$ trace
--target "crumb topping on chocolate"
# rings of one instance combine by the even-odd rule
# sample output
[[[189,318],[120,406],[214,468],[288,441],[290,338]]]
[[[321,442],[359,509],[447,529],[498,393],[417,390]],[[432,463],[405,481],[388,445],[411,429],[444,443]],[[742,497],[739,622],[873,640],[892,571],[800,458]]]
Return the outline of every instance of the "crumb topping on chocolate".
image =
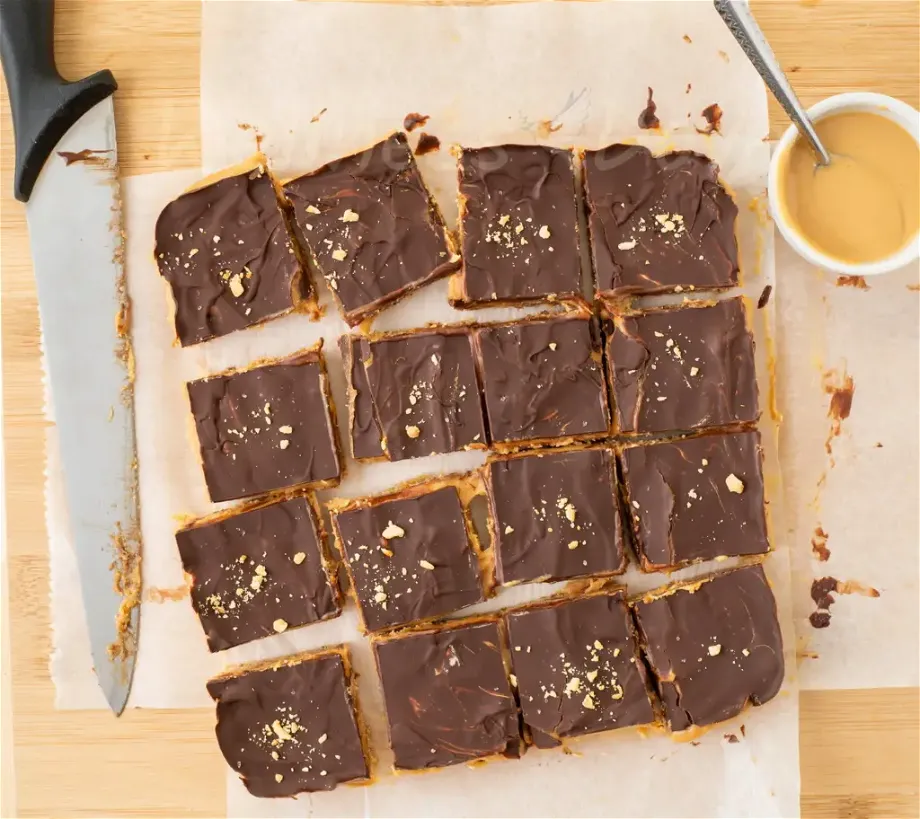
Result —
[[[247,671],[214,679],[208,683],[208,692],[217,704],[217,738],[222,752],[230,767],[239,774],[249,792],[258,797],[290,797],[302,793],[331,790],[341,783],[367,779],[369,774],[349,687],[350,683],[341,653],[332,652],[294,662],[284,661],[279,667]]]
[[[755,565],[720,574],[687,588],[679,588],[654,599],[643,599],[634,605],[640,634],[671,729],[677,731],[693,726],[705,726],[731,718],[741,712],[747,704],[761,705],[774,697],[781,687],[784,675],[783,641],[777,618],[776,603],[762,567]]]
[[[622,433],[651,433],[688,430],[753,422],[759,417],[758,394],[755,370],[753,338],[747,326],[742,298],[721,300],[714,305],[660,310],[620,317],[610,329],[607,342],[607,362],[615,412],[616,430]]]
[[[261,166],[249,171],[231,176],[184,194],[166,206],[157,221],[155,255],[160,273],[170,284],[175,302],[175,323],[178,339],[182,345],[194,344],[250,326],[290,311],[301,301],[313,298],[311,287],[298,262],[271,179]]]
[[[463,149],[459,163],[464,298],[470,302],[491,301],[524,301],[581,297],[581,266],[578,244],[575,187],[572,155],[570,151],[540,146],[505,145],[478,149]]]
[[[735,230],[738,208],[718,179],[719,167],[702,154],[683,151],[654,156],[645,146],[618,144],[584,154],[584,173],[590,241],[598,296],[669,292],[698,289],[722,289],[738,284],[738,251]]]
[[[624,571],[626,564],[615,486],[613,457],[606,448],[575,451],[537,453],[491,460],[486,469],[487,483],[492,522],[492,541],[495,549],[499,583],[510,583],[542,579],[561,580],[596,574],[611,574]]]
[[[300,238],[310,251],[344,313],[346,321],[354,326],[412,290],[453,270],[459,260],[451,249],[442,218],[421,177],[404,134],[396,133],[366,150],[335,161],[285,184],[283,190],[292,203]]]
[[[564,599],[522,608],[506,615],[512,663],[525,726],[534,745],[540,748],[555,747],[563,738],[654,722],[643,665],[640,659],[632,621],[622,595],[616,593]]]
[[[711,435],[674,442],[628,447],[621,454],[622,473],[635,543],[643,568],[649,572],[670,568],[689,562],[728,556],[760,554],[770,551],[767,536],[762,465],[762,450],[759,431],[748,431],[727,435]]]
[[[336,435],[325,388],[325,374],[320,352],[313,350],[294,357],[251,369],[190,382],[187,387],[199,441],[204,472],[211,499],[215,502],[251,496],[289,487],[337,482],[341,474]]]
[[[301,497],[264,506],[178,531],[176,538],[184,571],[192,577],[191,600],[213,652],[274,634],[273,622],[280,617],[294,627],[337,616],[340,612],[338,595],[323,563],[318,524],[309,501]]]
[[[333,514],[335,525],[365,625],[371,631],[419,621],[449,613],[484,599],[477,557],[473,550],[462,505],[456,487],[447,486],[431,492],[423,492],[411,497],[397,497],[380,502],[370,501]]]
[[[467,330],[444,330],[418,331],[368,341],[369,355],[365,356],[365,368],[376,417],[385,437],[385,447],[390,460],[399,460],[472,448],[484,448],[487,442],[471,341]]]

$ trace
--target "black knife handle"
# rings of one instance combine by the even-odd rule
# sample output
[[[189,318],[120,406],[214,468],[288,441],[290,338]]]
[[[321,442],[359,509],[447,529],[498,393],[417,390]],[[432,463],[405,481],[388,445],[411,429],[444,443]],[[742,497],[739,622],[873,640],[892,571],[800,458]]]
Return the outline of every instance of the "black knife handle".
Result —
[[[14,181],[14,192],[17,199],[26,202],[29,198],[42,167],[64,134],[89,110],[116,90],[117,84],[111,72],[105,69],[73,83],[63,80],[57,70],[54,58],[54,0],[0,0],[0,56],[9,94],[15,138],[16,158]]]

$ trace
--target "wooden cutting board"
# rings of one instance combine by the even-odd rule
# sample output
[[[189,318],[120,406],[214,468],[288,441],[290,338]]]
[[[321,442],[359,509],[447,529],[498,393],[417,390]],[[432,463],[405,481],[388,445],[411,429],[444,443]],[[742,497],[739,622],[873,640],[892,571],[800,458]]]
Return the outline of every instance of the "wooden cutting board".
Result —
[[[23,208],[12,197],[12,134],[5,88],[0,99],[0,219],[2,223],[2,333],[9,565],[8,617],[4,616],[4,648],[12,653],[12,665],[4,659],[4,742],[1,816],[44,816],[49,815],[224,816],[225,766],[214,741],[212,711],[129,711],[120,721],[103,712],[55,712],[48,670],[49,644],[47,547],[43,515],[43,429],[38,320]],[[117,107],[120,158],[125,175],[199,166],[198,53],[201,8],[191,0],[58,0],[56,51],[62,74],[76,78],[104,66],[113,70],[120,83]],[[817,817],[917,816],[920,767],[917,688],[808,692],[801,695],[802,814]],[[806,105],[843,90],[872,90],[898,97],[917,107],[920,28],[917,3],[838,0],[762,1],[752,5],[780,60]],[[8,693],[11,688],[15,755],[15,793],[8,750]],[[771,99],[772,137],[778,136],[788,123]]]

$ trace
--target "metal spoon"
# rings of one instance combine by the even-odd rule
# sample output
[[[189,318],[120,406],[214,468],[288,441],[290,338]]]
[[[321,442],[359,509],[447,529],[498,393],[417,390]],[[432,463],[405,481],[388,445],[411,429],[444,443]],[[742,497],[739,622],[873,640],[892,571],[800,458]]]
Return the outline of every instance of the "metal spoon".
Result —
[[[818,166],[830,165],[831,157],[820,141],[813,124],[791,87],[745,0],[714,0],[715,8],[744,52],[799,131],[809,142],[816,155]]]

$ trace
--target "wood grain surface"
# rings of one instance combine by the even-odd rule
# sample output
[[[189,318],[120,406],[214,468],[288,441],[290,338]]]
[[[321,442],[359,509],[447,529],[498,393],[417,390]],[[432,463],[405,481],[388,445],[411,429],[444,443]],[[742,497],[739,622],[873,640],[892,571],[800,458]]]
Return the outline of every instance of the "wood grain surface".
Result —
[[[38,321],[23,209],[12,198],[12,134],[5,88],[0,100],[0,204],[2,283],[3,404],[5,416],[12,693],[17,808],[21,816],[224,816],[224,765],[213,738],[213,714],[209,711],[128,711],[120,721],[103,712],[55,712],[49,674],[48,565],[43,513],[43,430]],[[113,70],[120,83],[116,106],[120,158],[125,175],[199,166],[198,78],[199,4],[190,0],[58,0],[56,51],[61,72],[72,79],[104,66]],[[801,696],[802,812],[813,817],[918,816],[920,744],[917,689],[807,692]],[[887,93],[918,107],[918,58],[920,43],[917,2],[812,1],[808,2],[754,2],[755,13],[805,104],[842,91],[863,89]],[[771,99],[771,133],[776,137],[787,123]],[[10,782],[4,781],[4,816],[12,815]]]

